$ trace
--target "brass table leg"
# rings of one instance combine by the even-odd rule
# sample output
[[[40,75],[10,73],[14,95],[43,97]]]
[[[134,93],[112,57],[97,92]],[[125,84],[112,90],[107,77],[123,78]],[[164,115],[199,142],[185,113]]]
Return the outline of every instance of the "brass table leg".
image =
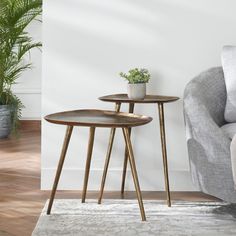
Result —
[[[73,129],[73,126],[67,126],[67,128],[66,132],[62,149],[60,158],[57,169],[56,174],[54,181],[53,187],[51,193],[50,199],[47,211],[47,215],[49,215],[51,213],[51,209],[53,204],[54,199],[57,188],[61,173],[65,158],[69,143]]]
[[[89,175],[91,162],[93,148],[94,140],[95,131],[95,127],[90,127],[90,133],[87,152],[87,157],[85,171],[84,181],[82,195],[82,203],[84,203],[85,202],[87,189]]]
[[[103,173],[101,185],[100,190],[98,201],[98,204],[101,204],[102,197],[103,195],[104,189],[107,173],[110,160],[111,153],[113,145],[114,138],[115,134],[116,128],[112,128],[110,134],[108,149],[107,151],[105,163]],[[117,112],[121,111],[120,110],[121,103],[116,103],[115,110]]]
[[[124,191],[125,185],[126,173],[127,169],[128,155],[128,151],[126,146],[125,151],[124,159],[123,168],[122,178],[121,191],[121,195],[123,199],[124,197]],[[134,111],[134,103],[129,103],[129,113],[133,113]],[[129,128],[129,136],[131,136],[131,128]]]
[[[160,126],[161,142],[162,148],[163,164],[164,170],[165,182],[165,186],[167,197],[167,203],[170,208],[171,206],[171,200],[169,186],[168,168],[167,155],[166,146],[165,129],[164,112],[164,110],[163,103],[158,103],[159,114]]]
[[[146,221],[145,211],[144,208],[142,199],[142,195],[140,189],[137,172],[136,168],[135,161],[133,153],[132,145],[130,139],[129,133],[129,129],[127,128],[122,128],[126,145],[127,147],[128,153],[128,157],[130,164],[132,174],[135,187],[140,209],[142,221]]]

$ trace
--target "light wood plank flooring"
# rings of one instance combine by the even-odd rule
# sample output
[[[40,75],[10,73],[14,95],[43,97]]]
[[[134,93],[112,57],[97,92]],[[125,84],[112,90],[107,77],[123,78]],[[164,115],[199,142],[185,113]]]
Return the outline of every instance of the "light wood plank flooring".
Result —
[[[19,139],[11,138],[0,141],[0,236],[26,236],[31,235],[41,211],[45,203],[49,196],[49,192],[40,190],[40,130],[30,128],[22,130]],[[197,201],[214,200],[216,199],[201,193],[187,192],[172,192],[172,198],[176,200],[186,200]],[[59,198],[80,198],[81,196],[80,191],[59,191],[56,197]],[[165,193],[161,192],[144,192],[143,195],[144,199],[165,199]],[[104,198],[120,198],[119,192],[109,192],[104,194]],[[127,192],[125,197],[130,199],[135,198],[135,192]],[[88,198],[97,198],[98,194],[97,192],[88,192]]]

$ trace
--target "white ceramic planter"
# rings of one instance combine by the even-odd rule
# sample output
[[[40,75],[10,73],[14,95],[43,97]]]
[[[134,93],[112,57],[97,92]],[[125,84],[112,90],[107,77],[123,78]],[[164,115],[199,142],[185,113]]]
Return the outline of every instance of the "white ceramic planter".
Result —
[[[128,84],[128,97],[131,99],[136,99],[140,100],[145,98],[146,94],[146,83],[138,83],[136,84]]]

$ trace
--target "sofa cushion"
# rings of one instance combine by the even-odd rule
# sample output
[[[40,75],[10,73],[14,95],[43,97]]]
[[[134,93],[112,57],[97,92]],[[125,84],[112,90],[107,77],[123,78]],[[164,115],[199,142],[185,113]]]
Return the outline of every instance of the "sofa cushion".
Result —
[[[234,187],[236,190],[236,123],[232,123],[221,126],[221,129],[225,134],[228,137],[232,140],[230,146],[231,160],[232,170],[234,183]]]
[[[235,135],[232,140],[230,147],[231,154],[231,158],[232,170],[234,182],[234,187],[236,190],[236,135]]]
[[[225,135],[231,139],[233,139],[233,138],[236,133],[236,123],[228,123],[230,124],[223,125],[221,128],[221,129],[225,134]]]
[[[236,46],[224,46],[222,52],[222,63],[224,74],[226,87],[227,93],[227,98],[224,116],[225,116],[225,120],[228,122],[236,122]]]

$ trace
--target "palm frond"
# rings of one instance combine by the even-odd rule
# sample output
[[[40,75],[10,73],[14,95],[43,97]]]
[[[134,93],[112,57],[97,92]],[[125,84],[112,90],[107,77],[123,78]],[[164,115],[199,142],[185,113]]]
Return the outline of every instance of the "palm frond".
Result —
[[[21,60],[23,56],[31,50],[31,49],[36,48],[40,49],[42,47],[42,43],[38,42],[39,43],[31,43],[25,44],[23,43],[19,45],[18,54],[18,60]]]

